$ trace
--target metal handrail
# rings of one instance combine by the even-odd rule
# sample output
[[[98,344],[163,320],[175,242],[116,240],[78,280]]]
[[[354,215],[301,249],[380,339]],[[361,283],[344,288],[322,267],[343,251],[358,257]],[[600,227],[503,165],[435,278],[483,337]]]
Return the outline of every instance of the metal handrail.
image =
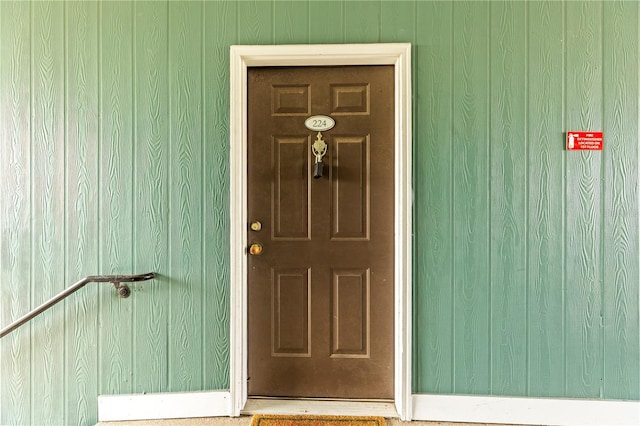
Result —
[[[123,285],[120,283],[144,281],[155,278],[156,274],[152,272],[149,273],[134,275],[107,275],[89,276],[79,281],[54,297],[50,299],[1,330],[0,331],[0,338],[1,338],[59,302],[77,291],[89,283],[94,282],[108,282],[113,284],[120,298],[127,298],[132,293],[127,285]]]

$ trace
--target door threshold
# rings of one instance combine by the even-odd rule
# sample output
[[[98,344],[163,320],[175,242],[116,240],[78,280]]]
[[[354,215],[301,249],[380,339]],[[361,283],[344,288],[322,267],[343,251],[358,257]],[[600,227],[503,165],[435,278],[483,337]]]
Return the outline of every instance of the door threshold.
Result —
[[[286,414],[290,415],[294,414],[364,416],[379,416],[389,418],[395,418],[399,417],[394,404],[393,400],[358,400],[338,399],[292,398],[249,397],[245,406],[241,413],[242,415],[263,414]]]

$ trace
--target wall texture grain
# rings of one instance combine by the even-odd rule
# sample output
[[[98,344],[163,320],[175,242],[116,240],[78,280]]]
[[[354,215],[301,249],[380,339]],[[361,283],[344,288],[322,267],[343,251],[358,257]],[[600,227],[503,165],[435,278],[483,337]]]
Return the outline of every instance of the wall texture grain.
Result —
[[[640,400],[640,296],[638,194],[640,62],[639,4],[635,2],[317,1],[1,1],[0,6],[0,327],[79,279],[91,274],[158,272],[158,279],[134,285],[132,298],[120,301],[109,287],[93,284],[0,341],[0,424],[94,424],[97,419],[97,395],[227,389],[229,385],[229,55],[231,44],[412,42],[413,46],[414,164],[414,330],[413,389],[415,393],[466,394]],[[606,148],[598,152],[568,152],[563,148],[566,130],[603,130]]]

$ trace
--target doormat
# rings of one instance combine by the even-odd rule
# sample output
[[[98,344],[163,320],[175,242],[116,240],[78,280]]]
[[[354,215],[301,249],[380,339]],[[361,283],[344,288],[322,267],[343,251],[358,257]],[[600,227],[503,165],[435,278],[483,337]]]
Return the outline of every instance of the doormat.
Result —
[[[257,414],[253,416],[251,426],[386,426],[386,422],[383,417],[363,416],[331,416],[309,415],[265,415]]]

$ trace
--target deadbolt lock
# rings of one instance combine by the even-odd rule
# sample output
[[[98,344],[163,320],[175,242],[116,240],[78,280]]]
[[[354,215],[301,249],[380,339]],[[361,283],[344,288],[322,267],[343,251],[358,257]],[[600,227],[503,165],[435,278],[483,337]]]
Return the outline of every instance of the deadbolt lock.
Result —
[[[249,249],[249,253],[254,256],[261,255],[263,251],[263,247],[261,244],[257,243],[254,243],[250,245]]]
[[[253,231],[259,231],[262,229],[262,225],[260,221],[255,221],[250,224],[250,229]]]

